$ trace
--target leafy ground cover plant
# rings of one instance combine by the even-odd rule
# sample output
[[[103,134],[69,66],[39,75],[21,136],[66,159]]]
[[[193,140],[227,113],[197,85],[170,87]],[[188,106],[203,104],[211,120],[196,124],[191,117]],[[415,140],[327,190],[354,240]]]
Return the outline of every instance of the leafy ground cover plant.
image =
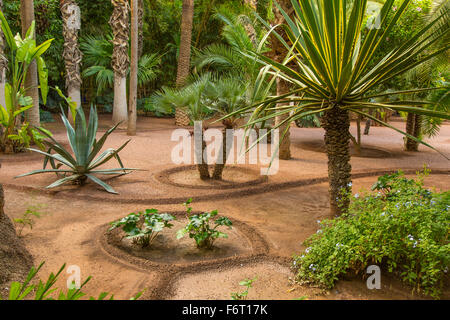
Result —
[[[121,228],[127,234],[126,238],[132,240],[134,244],[138,244],[144,247],[149,247],[164,228],[170,228],[174,225],[169,222],[175,220],[174,216],[165,213],[160,215],[156,209],[148,209],[144,212],[132,213],[125,217],[117,221],[111,223],[111,228],[108,230],[111,231],[117,228]]]
[[[25,281],[21,282],[14,282],[10,285],[8,300],[78,300],[87,295],[80,290],[93,278],[89,276],[80,286],[80,288],[76,288],[68,289],[66,293],[60,290],[56,299],[51,296],[59,289],[54,287],[60,275],[65,268],[66,264],[63,265],[56,274],[51,273],[46,281],[39,280],[39,284],[32,284],[32,282],[44,264],[44,261],[36,268],[32,267]],[[112,295],[107,299],[110,293],[103,292],[96,298],[91,296],[89,300],[114,300],[114,295]],[[129,300],[137,300],[144,292],[140,292]],[[2,300],[1,295],[0,300]]]
[[[110,176],[113,175],[124,175],[139,169],[125,168],[118,153],[123,150],[130,141],[125,142],[122,146],[117,149],[109,148],[100,153],[109,135],[116,130],[119,124],[107,130],[103,136],[98,140],[96,138],[98,127],[98,115],[95,107],[91,106],[90,113],[89,123],[87,123],[83,109],[78,107],[75,111],[75,125],[73,128],[63,111],[61,116],[66,129],[72,153],[45,131],[38,129],[48,140],[43,142],[48,148],[47,152],[35,149],[28,149],[30,150],[45,155],[44,165],[42,170],[36,170],[29,173],[18,176],[21,177],[44,173],[56,173],[59,179],[46,188],[54,188],[69,182],[81,185],[85,184],[88,179],[104,188],[107,192],[117,194],[117,192],[109,185],[94,175],[97,174]],[[97,168],[114,158],[118,161],[120,168],[110,169],[99,169]],[[49,163],[53,169],[45,169]]]
[[[203,249],[211,249],[216,239],[221,238],[227,238],[228,235],[216,229],[224,225],[230,229],[232,228],[232,223],[230,219],[226,217],[220,217],[214,220],[214,227],[212,227],[210,223],[218,214],[217,210],[200,214],[191,215],[192,211],[192,207],[189,206],[192,202],[191,198],[184,204],[187,209],[188,224],[182,229],[178,230],[177,235],[177,239],[181,239],[188,233],[189,237],[195,240],[198,248]]]
[[[231,296],[232,300],[246,300],[249,292],[249,289],[253,287],[253,282],[257,280],[256,276],[254,279],[246,279],[240,282],[239,283],[240,286],[242,286],[246,287],[246,290],[242,292],[237,292],[231,293]]]
[[[300,283],[309,283],[331,288],[339,278],[348,273],[362,274],[369,265],[377,264],[383,270],[398,276],[401,280],[414,287],[412,291],[428,294],[435,298],[439,297],[444,284],[448,279],[448,267],[450,263],[450,244],[448,239],[450,222],[450,192],[436,193],[424,187],[423,180],[429,171],[425,170],[415,179],[407,179],[402,172],[380,177],[373,187],[371,192],[356,194],[352,197],[348,213],[335,219],[320,222],[321,229],[304,243],[308,247],[304,253],[294,256],[293,263],[297,273],[296,278]]]

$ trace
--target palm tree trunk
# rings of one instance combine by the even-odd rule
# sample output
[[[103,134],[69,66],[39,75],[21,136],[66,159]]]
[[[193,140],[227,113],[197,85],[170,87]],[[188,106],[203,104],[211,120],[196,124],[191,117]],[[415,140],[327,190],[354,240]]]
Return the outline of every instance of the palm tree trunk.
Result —
[[[138,76],[138,61],[139,49],[138,51],[139,41],[138,12],[139,8],[138,4],[139,0],[131,0],[131,60],[130,81],[129,98],[128,121],[128,128],[127,133],[130,137],[136,135],[137,107],[137,98]]]
[[[180,43],[177,74],[176,85],[178,87],[182,87],[185,83],[190,71],[191,42],[192,40],[192,31],[194,11],[194,0],[183,0]],[[182,126],[186,126],[190,124],[189,118],[185,111],[181,109],[177,109],[175,115],[175,121],[176,125]]]
[[[2,184],[0,184],[0,218],[4,213],[4,192]]]
[[[369,117],[366,121],[365,125],[364,134],[365,135],[369,135],[371,125],[372,121]],[[369,110],[369,115],[372,115],[372,110]]]
[[[210,175],[207,160],[204,156],[207,145],[204,139],[204,130],[202,129],[200,138],[195,137],[195,155],[197,166],[201,180],[208,180],[210,179]],[[198,148],[200,144],[201,144],[201,148]],[[201,139],[202,140],[197,140],[197,139]]]
[[[421,124],[416,122],[421,122],[421,119],[417,115],[410,113],[409,112],[407,116],[406,127],[406,133],[407,133],[417,138],[420,136],[421,126]],[[415,141],[407,137],[404,138],[405,142],[405,150],[407,151],[411,151],[415,152],[418,151],[418,143]]]
[[[25,87],[29,88],[25,94],[33,99],[33,108],[29,109],[25,112],[25,118],[31,126],[40,127],[39,100],[38,82],[37,69],[37,65],[34,60],[30,65],[27,74],[25,82]],[[21,0],[20,4],[21,6],[21,13],[22,33],[23,38],[27,31],[35,19],[34,10],[34,0]]]
[[[285,124],[279,127],[280,140],[279,151],[279,159],[283,160],[287,160],[291,159],[290,142],[290,124]],[[272,47],[272,54],[275,58],[277,62],[282,63],[288,53],[287,49],[283,46],[281,42],[276,39],[274,35],[272,35],[273,42]],[[283,79],[277,78],[277,96],[285,94],[289,92],[289,88],[288,84]],[[274,24],[280,24],[285,23],[284,17],[278,8],[275,8],[275,19]],[[292,4],[290,0],[283,0],[278,2],[285,12],[289,12],[292,7]],[[290,114],[286,114],[281,116],[277,116],[275,119],[275,124],[276,126],[284,121]],[[286,37],[286,33],[282,33],[282,37]],[[280,107],[284,105],[277,105]]]
[[[227,143],[228,139],[227,138],[227,130],[233,129],[234,128],[230,125],[225,125],[225,127],[222,132],[222,136],[223,138],[221,147],[219,151],[219,155],[215,165],[212,177],[212,179],[217,180],[222,180],[223,172],[224,169],[229,155],[232,147],[232,143]]]
[[[112,67],[114,71],[114,95],[113,118],[113,123],[116,124],[122,122],[122,129],[126,124],[128,111],[127,106],[127,93],[126,87],[127,75],[130,62],[128,50],[129,30],[129,6],[127,0],[111,0],[114,9],[109,22],[112,28],[114,37],[113,39],[114,47],[112,62]]]
[[[330,110],[326,111],[322,119],[322,125],[325,131],[325,142],[328,159],[328,173],[330,185],[329,191],[330,195],[330,207],[332,215],[339,215],[347,211],[349,204],[349,200],[348,196],[351,191],[351,170],[349,144],[350,138],[350,121],[348,111],[340,109],[336,106]]]
[[[290,123],[285,123],[279,127],[280,140],[279,151],[279,158],[282,160],[291,160],[290,141]],[[279,96],[285,94],[289,92],[289,88],[288,84],[283,80],[277,77],[277,95]],[[275,124],[276,126],[282,123],[285,119],[289,117],[289,113],[275,117]],[[279,107],[285,106],[284,104],[280,104]]]
[[[79,48],[78,37],[78,33],[80,26],[79,22],[80,16],[80,8],[74,0],[61,0],[60,4],[60,8],[63,20],[64,51],[63,56],[65,61],[66,73],[66,88],[69,96],[77,105],[77,107],[81,107],[81,95],[80,90],[82,82],[80,71],[80,67],[82,59],[82,53]]]
[[[138,54],[139,58],[141,57],[143,53],[144,35],[143,22],[145,10],[144,12],[144,0],[139,0],[138,3]]]
[[[5,99],[5,94],[6,76],[7,60],[5,56],[4,57],[5,42],[1,28],[0,30],[0,104],[4,107],[6,106]],[[0,10],[3,11],[3,0],[0,0]]]

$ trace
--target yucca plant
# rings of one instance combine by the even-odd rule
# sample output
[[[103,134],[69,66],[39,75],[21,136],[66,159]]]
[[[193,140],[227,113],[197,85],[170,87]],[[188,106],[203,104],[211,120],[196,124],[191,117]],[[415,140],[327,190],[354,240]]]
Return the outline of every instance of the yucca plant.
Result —
[[[406,93],[425,92],[434,89],[422,88],[385,93],[376,92],[377,88],[382,84],[449,49],[448,43],[431,52],[426,51],[449,32],[448,26],[437,30],[432,28],[439,23],[448,12],[444,12],[415,35],[383,57],[373,67],[369,65],[378,49],[411,1],[406,0],[393,11],[394,0],[386,0],[374,24],[362,39],[367,0],[352,1],[342,0],[291,0],[295,15],[290,16],[276,3],[287,23],[283,27],[290,40],[284,40],[277,32],[273,31],[278,39],[289,50],[286,59],[280,63],[260,54],[253,54],[254,58],[270,67],[270,72],[291,83],[293,90],[287,94],[266,100],[247,108],[251,116],[247,126],[251,127],[258,123],[280,115],[290,114],[285,120],[277,125],[274,129],[303,117],[323,113],[322,126],[325,131],[325,140],[328,162],[331,213],[339,214],[348,209],[348,202],[343,195],[351,192],[351,171],[349,147],[350,135],[349,131],[350,123],[349,113],[353,112],[400,132],[410,138],[432,148],[430,145],[374,117],[364,110],[401,111],[450,119],[450,113],[428,110],[419,106],[433,104],[432,102],[399,100],[395,101],[384,100],[385,96],[402,95]],[[266,116],[265,114],[274,102],[287,105]],[[369,102],[374,98],[381,98],[381,102]],[[273,29],[269,24],[261,19],[268,29]],[[396,11],[390,20],[387,14]],[[290,102],[295,102],[295,106],[290,106]],[[281,132],[282,138],[285,132]]]
[[[116,194],[118,193],[109,185],[94,175],[96,174],[105,175],[124,175],[136,170],[131,168],[125,168],[118,153],[131,141],[129,140],[117,149],[109,148],[100,153],[109,135],[117,128],[120,123],[106,131],[102,137],[98,140],[96,138],[98,127],[98,118],[96,108],[91,105],[89,122],[88,124],[82,107],[76,109],[75,124],[73,128],[63,111],[61,116],[66,129],[72,153],[54,139],[54,138],[44,131],[39,131],[50,140],[43,143],[49,148],[47,152],[35,149],[28,149],[30,150],[45,155],[44,165],[42,170],[36,170],[29,173],[18,176],[21,177],[44,173],[55,173],[61,178],[56,181],[47,187],[48,189],[57,187],[69,182],[81,185],[85,184],[88,179],[99,185],[107,191]],[[114,158],[118,161],[120,168],[112,169],[97,169],[113,158]],[[45,169],[49,163],[53,169]]]

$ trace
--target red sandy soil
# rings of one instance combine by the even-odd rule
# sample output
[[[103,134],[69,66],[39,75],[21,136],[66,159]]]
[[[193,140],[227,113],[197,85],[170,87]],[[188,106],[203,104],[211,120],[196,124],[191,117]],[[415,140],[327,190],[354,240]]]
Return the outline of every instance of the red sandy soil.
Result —
[[[34,154],[0,155],[0,182],[4,184],[6,195],[6,212],[12,218],[20,217],[30,205],[41,205],[46,214],[37,220],[34,229],[23,231],[23,239],[36,264],[47,261],[41,273],[42,278],[58,269],[62,264],[77,265],[81,268],[83,278],[94,276],[83,291],[95,296],[104,291],[114,293],[116,298],[126,299],[147,288],[143,298],[154,299],[229,299],[231,293],[242,290],[238,283],[245,278],[257,278],[248,298],[259,299],[294,299],[307,296],[308,299],[414,299],[410,289],[388,275],[382,275],[382,290],[367,290],[364,279],[356,278],[340,281],[334,289],[328,292],[292,284],[288,279],[293,277],[289,267],[289,258],[304,249],[301,243],[318,229],[317,221],[326,218],[328,213],[327,157],[320,149],[323,137],[323,129],[303,129],[292,127],[291,134],[293,160],[281,161],[279,173],[269,177],[268,181],[236,188],[198,188],[177,186],[161,179],[165,171],[178,167],[169,160],[175,142],[170,142],[170,136],[174,128],[172,119],[139,118],[138,134],[122,152],[121,157],[126,166],[146,170],[108,181],[121,195],[111,195],[91,184],[81,187],[67,186],[48,192],[44,188],[56,179],[53,174],[14,179],[16,175],[42,168],[42,157]],[[108,223],[123,217],[129,213],[154,207],[163,212],[178,212],[183,209],[182,201],[194,197],[194,211],[214,210],[236,222],[234,230],[226,242],[217,241],[218,255],[203,259],[184,259],[194,251],[192,239],[184,239],[178,250],[169,239],[174,234],[168,233],[158,240],[160,248],[171,247],[169,256],[138,252],[123,240],[121,249],[106,233]],[[369,136],[363,136],[363,145],[371,151],[361,157],[352,157],[355,191],[370,187],[380,173],[401,169],[411,174],[427,165],[435,172],[426,179],[427,185],[443,190],[449,190],[450,162],[436,152],[421,146],[418,153],[402,151],[403,139],[401,135],[387,128],[373,127]],[[445,124],[439,136],[427,141],[450,157],[450,124]],[[192,170],[179,172],[168,176],[172,182],[199,185]],[[241,183],[257,178],[247,170],[259,170],[258,166],[238,165],[235,181]],[[129,139],[123,129],[114,133],[107,142],[107,147],[117,147]],[[57,140],[68,141],[60,122],[47,125]],[[111,120],[106,116],[101,116],[101,131],[105,130]],[[67,277],[63,275],[58,283],[59,287],[65,287]],[[394,122],[395,127],[404,128],[404,122]],[[227,171],[225,177],[233,177],[233,171]],[[448,287],[443,298],[450,298]],[[104,167],[116,167],[112,161]]]

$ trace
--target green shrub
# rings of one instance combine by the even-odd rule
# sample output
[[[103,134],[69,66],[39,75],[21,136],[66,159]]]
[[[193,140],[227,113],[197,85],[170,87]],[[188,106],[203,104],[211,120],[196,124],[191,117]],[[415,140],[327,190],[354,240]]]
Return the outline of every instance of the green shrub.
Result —
[[[221,226],[226,226],[232,229],[232,223],[229,218],[225,217],[221,217],[217,218],[214,222],[215,226],[211,228],[210,221],[219,214],[217,210],[196,215],[190,215],[193,209],[189,206],[193,199],[189,199],[185,204],[187,209],[188,218],[189,222],[185,227],[177,232],[177,239],[181,239],[187,234],[189,234],[189,237],[194,239],[196,243],[198,248],[211,249],[216,239],[221,238],[227,238],[228,235],[216,229]]]
[[[380,177],[373,187],[372,191],[353,195],[348,213],[335,219],[318,222],[322,228],[305,242],[307,249],[303,254],[295,255],[293,263],[297,273],[296,278],[300,283],[309,283],[331,288],[339,278],[348,273],[362,274],[369,265],[376,264],[386,271],[392,273],[408,284],[414,287],[414,291],[424,293],[436,298],[440,295],[444,282],[448,280],[448,268],[450,261],[449,227],[450,223],[450,192],[435,193],[423,187],[423,178],[429,172],[419,173],[417,179],[407,179],[401,171],[395,174]]]
[[[157,209],[147,209],[145,212],[133,213],[117,221],[111,223],[110,231],[120,227],[127,234],[126,238],[132,240],[134,244],[138,244],[144,247],[152,246],[151,245],[161,231],[165,228],[170,228],[173,226],[170,222],[176,219],[171,214],[159,214]]]

